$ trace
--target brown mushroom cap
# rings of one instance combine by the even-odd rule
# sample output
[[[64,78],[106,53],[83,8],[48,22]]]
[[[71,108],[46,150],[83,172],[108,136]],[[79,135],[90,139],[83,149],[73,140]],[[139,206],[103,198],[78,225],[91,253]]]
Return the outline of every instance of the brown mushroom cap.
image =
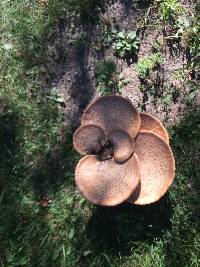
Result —
[[[161,122],[155,117],[151,115],[144,113],[139,113],[141,119],[141,123],[140,130],[145,130],[150,131],[156,134],[162,138],[168,143],[169,143],[169,136],[167,131]]]
[[[101,141],[105,139],[105,136],[103,130],[99,127],[95,125],[89,124],[91,125],[80,126],[75,132],[73,136],[73,144],[75,148],[80,154],[97,153],[101,150],[102,146],[101,145]]]
[[[133,156],[123,164],[116,164],[114,159],[99,161],[96,156],[92,155],[90,156],[86,156],[80,160],[76,168],[75,175],[75,180],[78,187],[82,194],[91,202],[95,204],[106,206],[113,206],[121,203],[129,197],[133,191],[137,186],[139,182],[139,172],[138,161],[137,157],[134,153]]]
[[[130,101],[120,96],[107,96],[99,98],[88,106],[84,113],[81,121],[81,125],[94,124],[100,126],[103,130],[106,135],[113,131],[118,130],[122,130],[127,132],[131,137],[135,137],[137,135],[140,125],[140,118],[139,114],[135,108]]]
[[[113,149],[114,157],[116,163],[122,163],[128,159],[133,153],[133,149],[134,147],[132,138],[125,132],[123,131],[113,131],[108,135],[108,139],[111,143]]]
[[[143,205],[152,203],[160,199],[166,192],[169,187],[172,183],[174,179],[175,173],[175,163],[172,151],[169,145],[161,138],[155,134],[151,132],[145,131],[141,131],[138,136],[134,145],[134,149],[139,159],[141,188],[137,194],[133,193],[131,197],[127,200],[130,202],[136,204]]]

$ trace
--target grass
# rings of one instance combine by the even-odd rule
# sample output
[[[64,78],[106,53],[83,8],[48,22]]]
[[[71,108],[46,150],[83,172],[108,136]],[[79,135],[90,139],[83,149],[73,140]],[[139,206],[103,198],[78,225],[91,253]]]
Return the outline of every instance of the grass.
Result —
[[[91,20],[82,11],[85,7],[77,1],[49,1],[48,6],[38,5],[37,1],[22,1],[2,1],[0,5],[1,9],[1,29],[0,64],[1,68],[0,81],[0,100],[1,104],[0,111],[0,263],[1,267],[35,266],[39,267],[76,266],[111,266],[130,267],[134,266],[149,267],[196,267],[200,265],[200,227],[199,212],[200,168],[199,164],[200,154],[200,109],[187,115],[179,125],[171,129],[171,141],[177,164],[177,170],[175,182],[167,195],[158,203],[144,207],[125,205],[113,208],[93,207],[78,192],[74,184],[74,167],[79,158],[72,147],[72,129],[66,129],[62,127],[63,115],[58,103],[46,94],[42,88],[41,78],[46,75],[49,82],[54,77],[54,73],[48,73],[48,64],[54,56],[48,45],[54,36],[54,30],[60,18],[69,18],[73,8],[74,15],[87,17],[86,21]],[[196,51],[196,39],[190,38],[195,47],[192,51]]]

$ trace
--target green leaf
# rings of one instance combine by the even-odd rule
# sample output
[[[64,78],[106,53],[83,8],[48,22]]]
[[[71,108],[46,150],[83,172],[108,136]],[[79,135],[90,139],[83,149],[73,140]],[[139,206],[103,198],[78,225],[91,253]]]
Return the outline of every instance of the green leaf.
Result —
[[[194,99],[196,95],[197,94],[193,91],[194,92],[190,92],[187,98],[187,103],[190,104],[191,104]]]
[[[70,229],[72,230],[69,232],[68,236],[70,240],[73,239],[75,233],[74,229]]]
[[[62,96],[58,96],[60,97],[57,97],[56,101],[60,103],[61,103],[65,102],[64,98]]]
[[[124,45],[120,42],[116,44],[116,49],[118,50],[122,48],[123,46]]]
[[[125,37],[124,33],[122,32],[118,32],[116,36],[119,38],[124,39]]]
[[[129,32],[127,36],[128,36],[128,38],[132,39],[132,40],[136,38],[136,36],[137,36],[135,31],[130,31],[132,32]]]
[[[131,50],[132,45],[130,44],[126,44],[126,46],[127,50]]]
[[[72,250],[72,248],[70,247],[68,247],[66,252],[65,255],[65,256],[69,256],[71,254]]]
[[[56,102],[61,103],[65,102],[64,98],[61,96],[56,97],[58,96],[53,97],[55,96],[47,96],[45,97]]]
[[[165,96],[164,100],[163,100],[166,105],[171,105],[171,100],[172,102],[171,95],[166,95],[168,96]]]
[[[34,204],[34,201],[28,197],[24,195],[22,201],[23,204],[30,206]]]
[[[133,43],[132,46],[133,48],[138,49],[138,45],[135,43]]]
[[[91,250],[87,250],[83,252],[83,256],[85,257],[89,255],[90,253],[91,255]]]

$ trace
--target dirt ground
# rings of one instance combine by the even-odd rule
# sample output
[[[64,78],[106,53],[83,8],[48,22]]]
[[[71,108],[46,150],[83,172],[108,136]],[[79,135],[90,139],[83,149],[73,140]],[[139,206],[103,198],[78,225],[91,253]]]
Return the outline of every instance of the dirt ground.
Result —
[[[65,125],[71,125],[76,128],[79,125],[81,116],[88,103],[101,95],[96,89],[95,70],[99,63],[107,60],[115,62],[118,71],[123,74],[125,79],[129,80],[128,84],[123,88],[122,95],[130,100],[140,111],[144,111],[157,117],[169,127],[179,122],[183,115],[194,110],[200,103],[200,90],[193,90],[199,85],[199,81],[194,79],[187,72],[181,75],[177,75],[184,67],[187,62],[187,57],[185,49],[183,49],[180,43],[163,41],[161,52],[164,60],[159,69],[149,74],[150,78],[148,82],[141,81],[133,64],[122,59],[116,57],[112,48],[104,46],[100,51],[95,48],[103,34],[103,29],[102,24],[97,23],[86,25],[77,24],[75,19],[71,18],[69,25],[62,21],[58,27],[58,31],[52,44],[52,49],[56,50],[55,55],[56,60],[49,65],[55,77],[47,87],[55,87],[64,99],[64,104],[60,107],[64,109],[65,119]],[[151,1],[145,1],[145,4],[135,7],[132,5],[132,1],[112,1],[106,10],[101,16],[104,23],[117,24],[120,30],[137,30],[140,26],[140,45],[138,55],[138,59],[151,54],[154,48],[155,43],[158,39],[163,40],[163,25],[157,25],[157,15],[151,5]],[[141,31],[141,23],[146,22]]]

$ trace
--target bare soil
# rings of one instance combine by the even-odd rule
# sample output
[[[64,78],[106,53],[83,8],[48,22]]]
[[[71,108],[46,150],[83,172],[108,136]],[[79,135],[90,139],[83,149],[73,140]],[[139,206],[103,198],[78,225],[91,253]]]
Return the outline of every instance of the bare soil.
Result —
[[[140,111],[144,111],[157,117],[169,127],[179,122],[183,115],[196,109],[200,102],[200,91],[195,89],[195,93],[191,101],[190,96],[199,83],[199,81],[192,78],[190,74],[178,75],[179,72],[184,69],[187,62],[186,52],[179,42],[164,40],[163,25],[156,25],[156,17],[157,15],[151,5],[151,1],[141,1],[141,5],[136,7],[132,5],[132,1],[124,1],[111,1],[101,19],[106,23],[113,23],[118,26],[120,30],[137,30],[142,27],[140,31],[140,46],[138,54],[138,59],[150,55],[154,50],[156,40],[163,40],[161,50],[164,61],[160,68],[150,74],[150,79],[144,82],[138,76],[133,64],[122,59],[116,57],[111,47],[102,46],[100,50],[95,48],[99,44],[104,31],[101,23],[92,23],[87,26],[72,20],[68,26],[64,21],[58,27],[58,32],[52,45],[52,49],[55,49],[59,54],[56,63],[50,63],[50,66],[53,70],[55,78],[46,86],[50,88],[55,87],[65,100],[61,107],[64,111],[65,117],[65,125],[78,126],[83,112],[89,102],[101,95],[96,91],[95,70],[99,63],[105,60],[112,60],[116,64],[118,71],[124,73],[124,78],[129,80],[129,83],[123,88],[122,95],[130,100]],[[144,19],[147,23],[144,25]],[[67,56],[63,57],[63,53]]]

